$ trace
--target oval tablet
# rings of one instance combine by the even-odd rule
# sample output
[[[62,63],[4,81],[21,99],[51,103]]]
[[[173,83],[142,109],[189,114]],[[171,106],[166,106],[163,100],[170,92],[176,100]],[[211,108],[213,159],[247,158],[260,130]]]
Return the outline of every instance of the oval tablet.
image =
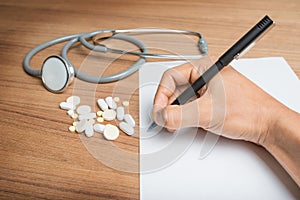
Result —
[[[85,130],[85,134],[87,137],[91,137],[95,134],[94,133],[93,125],[89,124],[86,128]]]
[[[104,135],[105,139],[110,140],[114,140],[118,138],[119,134],[119,130],[116,126],[109,124],[108,123],[105,127],[103,134],[103,137]]]
[[[105,128],[105,125],[103,124],[94,124],[93,129],[94,127],[94,131],[101,133],[103,133]]]
[[[87,105],[83,105],[79,106],[76,110],[79,115],[86,114],[91,112],[91,107]]]
[[[131,115],[129,114],[125,114],[124,117],[124,121],[128,123],[130,126],[135,127],[135,121]]]
[[[66,102],[70,103],[76,106],[79,104],[80,104],[80,97],[76,96],[71,96],[67,98]]]
[[[78,118],[80,120],[87,119],[91,119],[96,118],[96,113],[88,113],[84,114],[80,114]]]
[[[76,126],[76,132],[79,133],[83,132],[86,128],[87,124],[87,120],[84,119],[84,120],[79,121]]]
[[[106,96],[105,100],[107,104],[109,107],[109,108],[114,109],[118,108],[117,107],[117,104],[116,103],[111,96],[107,97]]]
[[[60,108],[66,110],[73,110],[77,107],[73,105],[73,104],[65,102],[61,102],[60,104]]]
[[[110,121],[111,121],[115,119],[116,117],[116,112],[114,110],[108,109],[109,110],[105,110],[102,115],[102,117],[105,119],[103,120]]]
[[[98,99],[97,102],[98,105],[101,110],[104,111],[108,109],[108,106],[104,99]]]
[[[121,107],[117,107],[116,111],[117,115],[117,119],[119,120],[123,120],[125,112],[124,107],[120,106]]]
[[[119,125],[119,127],[122,131],[128,135],[130,135],[130,136],[134,134],[134,128],[127,123],[125,122],[121,122]]]

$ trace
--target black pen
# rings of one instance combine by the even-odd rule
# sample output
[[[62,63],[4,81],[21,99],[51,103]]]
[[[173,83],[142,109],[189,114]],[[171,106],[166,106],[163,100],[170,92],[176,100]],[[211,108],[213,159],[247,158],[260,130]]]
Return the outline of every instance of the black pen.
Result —
[[[215,64],[214,64],[193,83],[170,105],[181,105],[185,103],[192,97],[206,84],[220,71],[226,66],[234,59],[237,59],[246,53],[250,48],[254,46],[255,43],[274,23],[267,15],[261,20],[251,29],[239,40],[228,50],[221,56]],[[154,121],[149,127],[147,131],[152,129],[158,125]]]

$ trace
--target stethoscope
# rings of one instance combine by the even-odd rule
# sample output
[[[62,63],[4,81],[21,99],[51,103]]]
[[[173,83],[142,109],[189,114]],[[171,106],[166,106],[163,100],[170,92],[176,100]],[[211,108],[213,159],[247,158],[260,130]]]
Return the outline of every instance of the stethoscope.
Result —
[[[197,59],[207,55],[208,47],[204,38],[200,33],[191,31],[181,30],[155,29],[149,28],[151,29],[138,29],[116,30],[99,30],[91,32],[68,35],[51,40],[41,44],[32,49],[26,56],[23,62],[24,69],[29,75],[41,77],[44,86],[50,91],[56,93],[62,92],[72,81],[75,76],[80,79],[92,83],[107,83],[117,81],[126,78],[135,72],[146,62],[146,58],[173,59],[181,60],[184,59],[188,60]],[[93,76],[83,73],[73,66],[67,55],[67,53],[73,45],[78,42],[87,48],[94,51],[106,53],[129,54],[136,55],[140,57],[134,64],[125,70],[108,76]],[[153,54],[149,53],[144,43],[133,37],[126,34],[132,33],[139,34],[144,33],[153,34],[157,33],[176,34],[185,34],[197,36],[199,39],[197,43],[200,53],[196,55],[186,55],[162,54]],[[41,70],[32,69],[29,63],[33,56],[42,50],[49,47],[67,41],[68,41],[62,49],[61,56],[55,55],[48,57],[43,63]],[[109,38],[112,38],[127,41],[137,46],[141,52],[135,52],[109,48],[99,42]],[[94,44],[87,42],[91,39],[93,40]]]

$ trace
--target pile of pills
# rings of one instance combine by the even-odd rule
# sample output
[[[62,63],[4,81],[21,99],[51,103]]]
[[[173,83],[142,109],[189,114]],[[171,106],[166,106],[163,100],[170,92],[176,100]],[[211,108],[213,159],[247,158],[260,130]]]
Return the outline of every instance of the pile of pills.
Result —
[[[134,134],[135,121],[129,113],[125,113],[125,107],[129,107],[129,102],[124,100],[120,106],[120,98],[116,97],[112,98],[111,96],[104,98],[97,99],[97,103],[100,109],[100,110],[96,112],[92,112],[91,106],[87,105],[80,105],[80,97],[76,96],[71,96],[67,98],[66,102],[60,102],[60,108],[66,110],[69,116],[74,119],[73,124],[69,127],[69,131],[74,132],[80,133],[84,133],[88,137],[92,137],[96,131],[97,132],[103,134],[104,138],[108,140],[116,140],[119,136],[119,129],[125,133],[130,136]],[[108,122],[117,121],[118,127]]]

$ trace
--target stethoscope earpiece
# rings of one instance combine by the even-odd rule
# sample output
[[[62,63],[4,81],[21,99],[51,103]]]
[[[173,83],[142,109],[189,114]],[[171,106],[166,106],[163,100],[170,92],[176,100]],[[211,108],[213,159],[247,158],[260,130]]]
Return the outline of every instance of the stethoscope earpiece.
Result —
[[[72,81],[74,77],[74,68],[67,63],[64,58],[54,55],[47,58],[46,59],[43,64],[41,70],[41,75],[42,81],[45,87],[50,91],[55,93],[59,93],[63,91],[69,86]]]

